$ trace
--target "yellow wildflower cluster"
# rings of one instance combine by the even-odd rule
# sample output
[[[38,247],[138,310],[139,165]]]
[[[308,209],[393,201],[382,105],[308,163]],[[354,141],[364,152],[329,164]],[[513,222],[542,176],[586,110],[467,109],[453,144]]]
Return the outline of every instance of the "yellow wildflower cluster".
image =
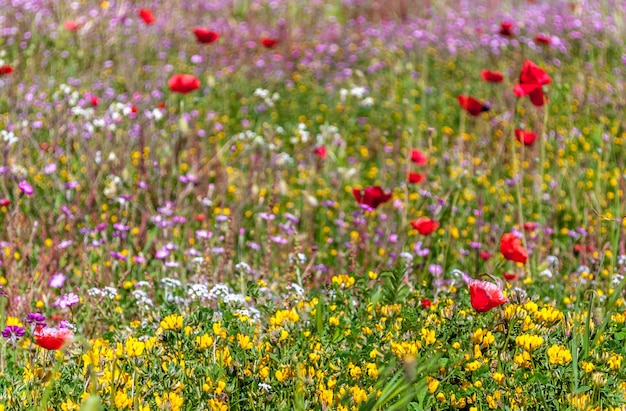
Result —
[[[517,337],[515,341],[518,346],[529,352],[533,351],[542,345],[544,341],[543,337],[531,334],[524,334]]]
[[[331,278],[332,285],[333,284],[335,284],[341,287],[346,289],[352,287],[355,283],[355,279],[354,277],[347,274],[339,274],[341,275],[336,275]]]
[[[572,361],[572,357],[571,353],[564,345],[560,345],[554,344],[547,350],[547,354],[549,359],[550,364],[565,365]]]

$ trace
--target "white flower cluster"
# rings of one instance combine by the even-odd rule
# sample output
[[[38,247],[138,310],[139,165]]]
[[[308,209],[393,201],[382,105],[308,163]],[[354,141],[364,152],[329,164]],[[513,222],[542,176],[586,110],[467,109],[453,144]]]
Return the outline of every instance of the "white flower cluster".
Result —
[[[365,87],[357,86],[348,90],[344,88],[340,89],[340,97],[342,104],[345,103],[347,96],[349,95],[356,98],[356,99],[360,100],[358,104],[361,106],[369,107],[374,104],[374,100],[371,96],[365,97],[369,90]]]
[[[88,290],[88,295],[92,297],[98,297],[107,298],[111,300],[115,299],[118,293],[117,289],[113,287],[106,286],[101,289],[97,288],[92,288]]]
[[[261,98],[264,102],[266,106],[270,107],[274,107],[276,101],[280,100],[280,96],[278,93],[274,92],[273,94],[268,90],[260,88],[257,88],[254,92],[253,96]]]

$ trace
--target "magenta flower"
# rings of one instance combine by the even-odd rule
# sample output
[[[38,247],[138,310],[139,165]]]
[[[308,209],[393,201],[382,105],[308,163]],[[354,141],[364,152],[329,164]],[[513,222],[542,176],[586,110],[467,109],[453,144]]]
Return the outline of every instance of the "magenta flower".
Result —
[[[26,180],[22,180],[18,185],[19,189],[25,194],[31,197],[34,192],[34,190],[33,188]]]

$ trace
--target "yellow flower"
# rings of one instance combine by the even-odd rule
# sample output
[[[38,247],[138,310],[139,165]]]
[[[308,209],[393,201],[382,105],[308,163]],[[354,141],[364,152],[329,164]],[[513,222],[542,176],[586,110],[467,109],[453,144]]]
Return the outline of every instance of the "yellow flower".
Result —
[[[197,336],[195,339],[195,343],[198,350],[205,350],[213,346],[214,341],[212,336],[208,335],[209,334],[205,334],[201,336]]]
[[[323,407],[329,407],[333,402],[333,397],[334,397],[332,389],[326,389],[322,387],[319,388],[321,389],[318,389],[317,393],[319,400]]]
[[[67,399],[61,406],[62,411],[76,411],[80,409],[80,405],[72,401],[71,399]],[[4,406],[0,406],[0,411],[4,411]]]
[[[430,345],[436,342],[435,331],[431,329],[427,329],[423,328],[421,331],[422,340],[426,345]]]
[[[173,392],[164,394],[162,397],[155,393],[155,399],[157,406],[162,409],[168,409],[172,411],[180,411],[184,402],[182,397],[177,394]]]
[[[617,370],[620,368],[623,356],[616,353],[609,358],[607,363],[611,369],[612,370]]]
[[[501,373],[497,372],[495,372],[492,377],[498,384],[502,385],[502,384],[505,379],[505,375]]]
[[[126,393],[122,391],[118,391],[115,395],[114,399],[115,407],[123,409],[131,406],[133,402],[133,399],[128,397]]]
[[[161,328],[164,330],[171,330],[178,331],[182,329],[183,319],[182,315],[176,314],[172,314],[165,317],[160,323]]]
[[[440,383],[438,380],[431,377],[427,377],[428,390],[431,394],[437,391],[438,387],[439,387]]]
[[[470,362],[465,365],[465,369],[468,371],[475,371],[480,368],[482,364],[478,361],[473,361],[471,362]]]
[[[269,376],[270,372],[270,371],[269,367],[265,366],[260,369],[259,374],[262,378],[266,378]]]
[[[228,411],[228,408],[226,404],[217,399],[210,399],[208,403],[211,410],[212,411]]]
[[[275,378],[280,382],[281,382],[287,377],[287,373],[282,371],[283,370],[277,370],[275,373]]]
[[[130,357],[141,357],[144,351],[145,347],[145,343],[133,337],[129,337],[126,341],[125,346],[126,355]]]
[[[585,361],[581,361],[580,363],[581,365],[581,369],[585,371],[586,373],[590,373],[594,371],[595,369],[595,367],[593,363]]]
[[[549,362],[552,364],[565,365],[572,361],[572,357],[571,353],[565,346],[561,345],[554,344],[548,349],[547,353],[549,358]]]
[[[215,322],[217,323],[213,323],[212,326],[213,334],[222,338],[226,338],[227,334],[225,329],[221,327],[221,322]]]
[[[516,344],[520,347],[527,351],[531,352],[543,344],[544,341],[542,337],[540,336],[529,334],[524,334],[516,337]]]
[[[237,340],[240,348],[244,350],[248,350],[252,348],[253,344],[249,336],[241,334],[237,334]]]
[[[514,356],[514,362],[521,367],[531,368],[531,357],[530,353],[526,351],[522,351],[521,353]]]
[[[367,392],[363,389],[359,388],[361,387],[354,386],[349,389],[349,390],[352,395],[353,401],[358,404],[367,401]]]
[[[9,316],[7,316],[6,321],[6,325],[9,326],[16,326],[23,327],[23,325],[17,317]]]
[[[329,321],[330,325],[334,326],[338,326],[340,322],[338,318],[333,316],[332,315],[329,319]]]

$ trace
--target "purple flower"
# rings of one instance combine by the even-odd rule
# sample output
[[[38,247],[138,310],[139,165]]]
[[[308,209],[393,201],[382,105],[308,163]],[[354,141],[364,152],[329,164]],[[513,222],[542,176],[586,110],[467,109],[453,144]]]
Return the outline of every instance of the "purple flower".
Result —
[[[27,316],[26,322],[30,324],[36,323],[37,324],[45,324],[46,317],[43,314],[39,313],[28,313]]]
[[[63,309],[65,309],[75,305],[79,303],[80,301],[79,297],[74,293],[70,293],[64,295],[56,301],[53,305],[54,306],[59,307]]]
[[[114,258],[122,261],[126,261],[127,259],[124,255],[118,252],[112,251],[111,250],[110,255]]]
[[[66,279],[65,275],[61,273],[57,273],[52,276],[51,277],[49,281],[49,287],[54,288],[60,288],[63,286]],[[45,321],[45,316],[44,319]]]
[[[145,264],[147,261],[147,259],[142,256],[134,256],[133,259],[134,262],[138,264]]]
[[[431,274],[435,276],[439,276],[443,273],[443,269],[440,265],[434,264],[430,264],[428,270]]]
[[[21,180],[23,181],[19,182],[18,187],[23,193],[31,197],[34,192],[34,191],[33,187],[25,180]]]
[[[1,333],[4,338],[11,339],[12,343],[14,343],[25,334],[25,330],[22,327],[14,325],[12,325],[4,328],[4,329]]]

